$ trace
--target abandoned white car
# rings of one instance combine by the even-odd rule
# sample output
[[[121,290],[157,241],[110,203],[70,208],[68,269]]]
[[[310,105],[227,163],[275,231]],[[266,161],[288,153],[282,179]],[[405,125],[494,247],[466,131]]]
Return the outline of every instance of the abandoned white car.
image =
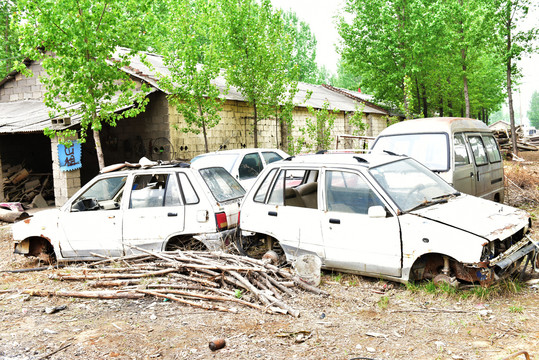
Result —
[[[98,175],[81,189],[59,209],[45,210],[13,225],[13,236],[15,243],[15,253],[36,256],[54,257],[59,261],[98,259],[103,256],[116,257],[139,252],[132,246],[155,251],[171,250],[177,247],[187,248],[217,250],[230,241],[236,230],[240,204],[245,192],[241,185],[222,167],[198,168],[162,165],[143,169],[113,171]]]
[[[278,149],[252,148],[245,148],[243,149],[227,150],[214,152],[198,155],[191,160],[191,164],[196,164],[199,166],[222,166],[236,178],[247,191],[251,188],[260,172],[269,164],[289,157],[289,155],[283,151]]]
[[[459,193],[438,176],[413,159],[403,156],[378,155],[326,154],[297,156],[268,166],[245,197],[241,210],[240,227],[242,231],[241,250],[247,254],[262,254],[266,251],[273,251],[290,262],[304,254],[313,254],[319,257],[324,268],[405,282],[424,279],[455,284],[462,281],[487,285],[514,272],[527,256],[534,256],[537,246],[528,235],[531,223],[529,215],[524,211],[487,200]]]

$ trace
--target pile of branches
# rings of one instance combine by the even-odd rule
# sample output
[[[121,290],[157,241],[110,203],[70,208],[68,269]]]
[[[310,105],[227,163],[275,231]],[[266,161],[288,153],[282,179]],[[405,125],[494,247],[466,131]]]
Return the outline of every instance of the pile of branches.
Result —
[[[252,308],[272,314],[280,313],[299,317],[299,311],[289,306],[284,299],[294,297],[299,288],[321,295],[328,295],[324,291],[304,283],[287,269],[279,268],[269,262],[227,253],[198,251],[180,251],[156,253],[137,248],[142,254],[116,258],[110,258],[82,267],[65,268],[67,272],[50,275],[52,279],[66,281],[80,281],[100,290],[90,291],[65,291],[23,290],[24,293],[36,296],[57,296],[108,299],[126,298],[131,299],[139,299],[149,295],[204,309],[236,313],[238,305]]]

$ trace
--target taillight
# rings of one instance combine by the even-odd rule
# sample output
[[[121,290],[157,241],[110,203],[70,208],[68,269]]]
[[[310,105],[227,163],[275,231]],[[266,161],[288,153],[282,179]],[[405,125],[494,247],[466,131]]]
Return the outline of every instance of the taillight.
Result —
[[[227,229],[228,227],[227,217],[225,213],[223,212],[219,212],[221,213],[216,213],[216,217],[217,227],[219,231]]]
[[[239,227],[240,221],[240,212],[238,212],[237,226],[238,225]]]

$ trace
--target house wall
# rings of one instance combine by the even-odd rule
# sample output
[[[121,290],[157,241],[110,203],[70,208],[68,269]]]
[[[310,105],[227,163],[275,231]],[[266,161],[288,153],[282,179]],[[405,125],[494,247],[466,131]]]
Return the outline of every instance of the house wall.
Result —
[[[137,162],[144,156],[153,160],[167,160],[171,158],[172,148],[169,142],[170,131],[169,120],[169,110],[168,101],[162,92],[155,92],[149,95],[149,102],[146,107],[146,111],[133,118],[119,120],[116,127],[104,126],[101,132],[101,139],[106,165],[126,162]]]
[[[20,73],[16,75],[14,80],[6,82],[0,89],[0,102],[10,102],[26,100],[42,100],[46,91],[44,87],[39,80],[39,77],[45,73],[45,72],[41,66],[41,62],[36,61],[29,66],[29,70],[33,73],[33,77],[27,77]]]
[[[245,147],[254,147],[252,109],[247,103],[236,101],[227,101],[221,112],[221,120],[218,125],[208,131],[208,151],[215,151],[221,149],[233,149]],[[177,112],[176,108],[169,105],[170,123],[170,139],[173,151],[172,158],[186,160],[200,154],[205,153],[204,140],[203,134],[185,133],[174,128],[180,129],[186,126],[183,116]],[[265,119],[258,122],[258,147],[279,148],[288,151],[286,136],[288,129],[274,119]],[[334,140],[330,149],[336,149],[336,134],[350,134],[353,130],[349,123],[351,113],[340,111],[337,115],[332,133]],[[365,135],[370,136],[377,136],[386,126],[386,120],[384,116],[377,114],[365,114],[363,120],[368,125]],[[292,132],[293,139],[298,139],[302,134],[300,129],[304,127],[308,118],[313,117],[306,108],[296,107],[293,113],[294,122]]]

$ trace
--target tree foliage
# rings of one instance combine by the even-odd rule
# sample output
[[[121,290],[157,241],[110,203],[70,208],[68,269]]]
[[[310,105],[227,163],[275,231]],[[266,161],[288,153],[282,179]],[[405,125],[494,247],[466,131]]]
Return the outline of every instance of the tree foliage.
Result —
[[[369,1],[347,0],[345,9],[352,19],[341,17],[338,27],[343,40],[342,55],[348,69],[361,79],[361,88],[367,88],[379,99],[414,116],[451,115],[479,114],[484,109],[488,112],[498,108],[503,98],[503,80],[500,74],[500,64],[499,57],[490,45],[495,29],[494,15],[496,9],[488,0],[448,0],[443,2],[426,0],[375,0]]]
[[[166,17],[158,22],[165,25],[158,42],[170,75],[163,78],[160,82],[170,94],[169,98],[171,102],[184,117],[186,124],[180,131],[195,133],[203,133],[206,153],[209,151],[208,146],[207,131],[217,125],[221,119],[219,113],[222,108],[221,94],[218,87],[212,81],[220,74],[221,56],[222,52],[220,47],[222,27],[215,19],[219,17],[219,12],[215,2],[203,0],[171,0],[166,2],[167,6]]]
[[[300,129],[302,135],[298,138],[295,153],[303,151],[311,152],[329,149],[334,139],[332,135],[335,120],[337,116],[338,110],[336,109],[331,110],[329,102],[325,101],[321,109],[315,109],[309,105],[308,109],[310,116],[306,120],[305,126]]]
[[[25,54],[33,59],[42,59],[42,65],[48,74],[40,79],[47,90],[45,97],[45,104],[54,111],[56,115],[80,117],[80,138],[84,142],[87,130],[93,130],[100,168],[105,166],[99,138],[99,133],[104,123],[114,127],[119,119],[134,116],[143,111],[146,103],[144,86],[142,91],[135,91],[136,83],[121,69],[129,64],[129,59],[139,48],[140,38],[143,34],[143,25],[147,16],[145,2],[129,0],[19,0],[21,18],[21,44]],[[46,133],[50,136],[70,137],[74,135],[74,131],[57,132],[49,129]],[[112,59],[118,45],[128,46],[131,50],[117,55]],[[118,113],[117,109],[130,106],[128,110]]]
[[[2,79],[11,71],[14,64],[18,57],[18,43],[16,29],[13,25],[12,20],[16,11],[16,4],[15,0],[3,0],[0,4],[0,38],[2,39],[0,49],[0,79]]]
[[[252,115],[254,146],[258,147],[258,121],[266,118],[277,113],[282,117],[292,115],[289,111],[279,111],[282,105],[290,107],[297,88],[296,74],[297,68],[290,69],[288,65],[292,62],[293,47],[294,41],[288,33],[280,11],[274,11],[269,0],[263,0],[259,3],[254,0],[223,0],[223,6],[221,10],[224,15],[225,42],[226,78],[229,85],[237,88],[253,108]]]
[[[294,80],[310,83],[316,82],[317,71],[316,56],[316,49],[317,41],[308,24],[298,18],[294,12],[291,11],[283,13],[283,20],[285,23],[285,30],[293,41],[291,59],[287,70],[291,73],[296,72],[297,76]]]
[[[528,113],[528,117],[530,121],[530,125],[536,128],[537,130],[539,127],[539,92],[535,90],[531,98]]]

